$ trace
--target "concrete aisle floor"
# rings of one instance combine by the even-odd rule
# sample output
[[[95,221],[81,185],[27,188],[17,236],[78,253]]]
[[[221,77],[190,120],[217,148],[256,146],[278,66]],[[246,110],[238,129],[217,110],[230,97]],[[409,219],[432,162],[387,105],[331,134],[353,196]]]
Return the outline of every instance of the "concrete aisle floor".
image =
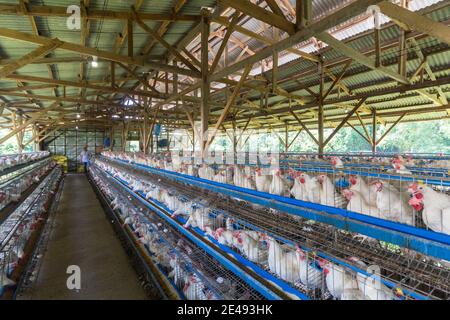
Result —
[[[122,246],[113,231],[100,204],[85,175],[81,174],[68,174],[65,179],[60,203],[55,218],[55,226],[52,232],[34,288],[24,299],[146,299],[143,289],[139,286],[137,277]],[[78,265],[81,270],[81,288],[78,292],[67,288],[66,281],[69,276],[66,272],[69,265]]]

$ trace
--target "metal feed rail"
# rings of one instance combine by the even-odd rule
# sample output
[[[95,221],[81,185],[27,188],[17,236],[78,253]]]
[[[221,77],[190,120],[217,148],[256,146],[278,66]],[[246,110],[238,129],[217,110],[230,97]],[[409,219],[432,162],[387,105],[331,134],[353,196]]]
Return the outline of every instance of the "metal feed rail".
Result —
[[[268,299],[273,299],[278,300],[283,298],[279,296],[280,295],[253,277],[236,263],[232,261],[225,255],[219,252],[212,246],[208,242],[200,240],[204,235],[201,237],[194,236],[190,231],[186,229],[171,217],[171,212],[156,202],[150,202],[145,199],[145,195],[139,194],[136,193],[129,188],[127,182],[114,177],[108,172],[107,173],[109,176],[120,183],[125,190],[147,207],[156,213],[184,236],[193,242],[198,246],[203,249],[214,258],[261,294]],[[305,300],[309,299],[306,295],[284,284],[282,289],[291,294],[296,296],[300,299]],[[246,267],[251,267],[251,265],[242,258],[237,253],[233,252],[233,256],[239,263]],[[280,285],[280,280],[272,276],[273,279],[268,280],[275,280],[277,285]],[[227,247],[225,251],[228,255],[230,250]],[[261,269],[255,265],[253,265],[254,268]]]
[[[327,224],[332,225],[340,229],[353,232],[360,233],[379,240],[398,245],[404,248],[408,248],[423,254],[450,261],[450,236],[445,234],[439,233],[418,228],[341,209],[284,197],[266,193],[211,181],[182,174],[154,168],[145,165],[132,163],[134,165],[144,169],[150,172],[159,174],[179,181],[197,186],[257,204]],[[114,159],[114,161],[131,164],[127,161]]]
[[[209,216],[213,215],[224,214],[233,218],[236,222],[239,221],[239,224],[245,228],[266,233],[271,236],[284,243],[291,244],[298,243],[303,243],[303,241],[295,240],[291,237],[279,233],[278,227],[272,230],[272,229],[261,228],[255,225],[243,216],[247,221],[244,221],[236,217],[234,209],[231,208],[234,206],[227,202],[220,210],[212,209]],[[365,270],[362,270],[356,266],[353,266],[345,262],[345,258],[340,255],[338,257],[333,254],[332,250],[328,252],[324,252],[317,248],[313,249],[301,246],[305,251],[309,252],[313,250],[316,255],[327,260],[346,267],[356,272],[373,277],[373,275],[369,275]],[[149,181],[153,181],[154,184],[158,185],[160,184],[163,189],[169,190],[174,188],[179,192],[181,197],[187,197],[192,199],[193,195],[189,195],[189,191],[192,191],[185,184],[177,183],[168,185],[167,183],[172,180],[167,178],[161,179],[155,178],[159,175],[150,174],[148,177]],[[393,281],[389,278],[379,278],[378,280],[385,284],[388,287],[397,289],[400,285],[402,291],[404,291],[409,296],[416,299],[426,299],[433,298],[433,296],[429,297],[428,291],[414,292],[415,285],[406,287],[403,285],[398,283],[398,279]],[[144,180],[148,178],[138,169],[140,171],[133,171],[133,174],[136,178],[141,175]],[[354,255],[358,256],[359,254],[347,252],[350,256]],[[199,194],[199,191],[192,190],[194,194]],[[213,207],[218,204],[213,200]],[[116,164],[125,167],[126,165],[118,163]],[[232,211],[227,214],[227,208]],[[130,167],[130,169],[136,170],[136,168]],[[389,273],[390,273],[389,269],[384,270]],[[229,251],[234,252],[234,251],[228,248]],[[197,231],[197,228],[192,228],[196,231]],[[261,214],[255,212],[256,215]],[[199,229],[200,233],[204,233]],[[208,195],[203,195],[203,196],[208,197]],[[416,267],[410,266],[414,269]],[[271,218],[266,218],[270,220]]]

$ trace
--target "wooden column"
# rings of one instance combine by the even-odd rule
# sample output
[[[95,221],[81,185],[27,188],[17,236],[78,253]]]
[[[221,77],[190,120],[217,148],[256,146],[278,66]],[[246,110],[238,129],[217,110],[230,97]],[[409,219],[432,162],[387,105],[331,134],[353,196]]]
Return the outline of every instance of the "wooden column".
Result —
[[[285,124],[285,137],[284,146],[285,152],[288,152],[289,146],[289,139],[288,124]]]
[[[209,12],[207,9],[203,9],[201,13],[202,13],[201,24],[201,73],[202,77],[201,92],[201,98],[200,119],[201,123],[200,130],[200,142],[202,157],[204,157],[206,152],[205,148],[207,140],[207,134],[209,118],[209,103],[210,87],[209,76],[208,53],[209,53],[208,46],[208,41],[210,30],[210,23]]]
[[[128,46],[127,44],[128,50],[128,55],[129,57],[133,57],[133,20],[129,19],[127,21],[127,28]]]
[[[322,60],[319,64],[320,82],[319,101],[318,112],[318,152],[320,157],[324,156],[323,155],[324,147],[324,123],[323,102],[324,78],[323,61],[322,63]]]
[[[113,151],[114,143],[114,124],[111,124],[110,131],[110,150]]]
[[[376,152],[377,141],[376,138],[376,111],[375,106],[372,110],[372,153],[375,154]]]

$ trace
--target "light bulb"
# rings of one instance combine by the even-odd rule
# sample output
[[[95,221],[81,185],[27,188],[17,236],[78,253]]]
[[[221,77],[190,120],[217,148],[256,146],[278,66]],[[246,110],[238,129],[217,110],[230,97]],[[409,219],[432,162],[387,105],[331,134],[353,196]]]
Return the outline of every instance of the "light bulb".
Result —
[[[93,60],[91,62],[92,67],[97,68],[98,66],[98,58],[97,56],[93,56]]]

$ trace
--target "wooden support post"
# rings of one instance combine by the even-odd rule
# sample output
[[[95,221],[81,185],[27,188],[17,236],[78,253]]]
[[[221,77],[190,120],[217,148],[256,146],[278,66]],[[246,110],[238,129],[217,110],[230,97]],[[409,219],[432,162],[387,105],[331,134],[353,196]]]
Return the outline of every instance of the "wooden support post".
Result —
[[[319,96],[318,117],[318,149],[319,157],[323,157],[324,145],[325,147],[324,140],[324,116],[323,105],[324,91],[323,93],[324,87],[324,75],[323,64],[322,60],[319,64],[320,79]]]
[[[170,150],[170,145],[169,128],[170,127],[166,126],[166,132],[167,148],[167,152],[171,151]]]
[[[132,58],[134,54],[133,53],[133,20],[129,19],[127,21],[127,28],[128,46],[128,55],[131,59]]]
[[[207,134],[209,119],[209,98],[210,90],[208,58],[208,54],[209,52],[208,47],[209,43],[210,23],[209,11],[205,9],[202,10],[201,25],[201,73],[202,77],[201,84],[201,98],[200,119],[201,123],[200,128],[200,142],[202,158],[205,156],[204,152],[206,151],[205,149],[208,137],[207,138]]]
[[[277,86],[278,70],[278,56],[279,58],[278,52],[275,52],[273,56],[273,60],[272,75],[272,93],[276,93]]]
[[[377,108],[373,107],[372,112],[372,149],[372,153],[375,154],[376,152],[377,143],[376,138],[376,132],[377,120],[376,109]]]
[[[289,146],[289,137],[288,124],[286,124],[285,127],[285,135],[284,146],[285,152],[288,152]]]
[[[375,67],[379,67],[382,66],[381,59],[381,49],[380,30],[377,28],[375,28],[374,33],[375,51]]]
[[[311,18],[312,10],[312,0],[296,0],[296,29],[298,30],[305,27],[309,22]]]
[[[113,89],[116,85],[115,84],[115,62],[113,61],[111,61],[110,66],[111,72],[110,70],[111,74],[111,86]]]
[[[406,31],[404,30],[400,30],[399,49],[399,59],[398,72],[402,77],[406,77],[407,67],[407,56],[406,35]]]

